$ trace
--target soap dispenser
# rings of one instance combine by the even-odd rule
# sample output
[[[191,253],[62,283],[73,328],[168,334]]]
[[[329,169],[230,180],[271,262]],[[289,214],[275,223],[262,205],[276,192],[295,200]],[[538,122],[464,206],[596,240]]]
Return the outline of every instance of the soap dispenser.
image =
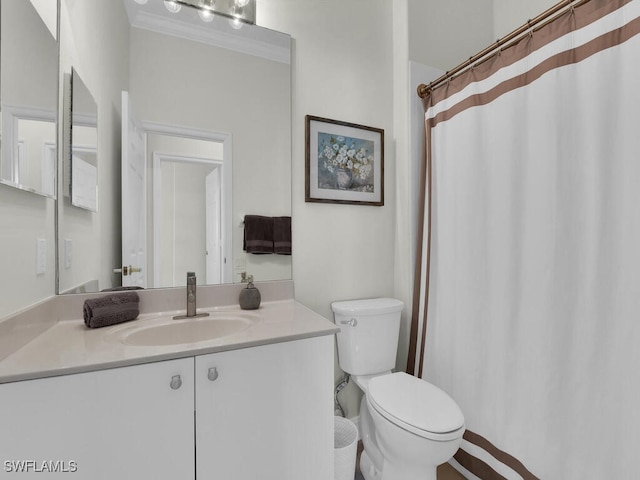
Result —
[[[261,299],[261,295],[258,289],[254,286],[253,281],[253,275],[247,275],[246,272],[241,272],[241,282],[248,282],[247,287],[241,290],[239,297],[239,302],[241,309],[247,310],[251,310],[256,309],[260,306]]]

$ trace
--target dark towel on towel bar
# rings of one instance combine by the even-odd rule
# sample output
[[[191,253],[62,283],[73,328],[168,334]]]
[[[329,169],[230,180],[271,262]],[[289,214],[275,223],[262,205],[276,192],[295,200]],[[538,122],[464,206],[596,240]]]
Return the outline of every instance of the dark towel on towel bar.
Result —
[[[273,236],[274,240],[274,253],[284,255],[291,255],[292,246],[291,237],[291,217],[287,216],[282,217],[274,217],[274,232]]]
[[[84,324],[90,328],[98,328],[134,320],[139,316],[139,297],[136,292],[130,291],[85,300],[83,308]]]
[[[254,215],[245,215],[244,220],[244,242],[243,247],[246,252],[256,254],[274,254],[273,231],[273,218],[269,217]]]

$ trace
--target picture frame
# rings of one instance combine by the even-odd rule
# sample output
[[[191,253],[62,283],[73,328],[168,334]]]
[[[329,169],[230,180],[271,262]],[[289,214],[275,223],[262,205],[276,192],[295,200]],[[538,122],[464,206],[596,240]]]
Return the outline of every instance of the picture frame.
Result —
[[[308,115],[304,118],[306,124],[305,133],[305,202],[331,203],[378,206],[384,206],[384,129]]]

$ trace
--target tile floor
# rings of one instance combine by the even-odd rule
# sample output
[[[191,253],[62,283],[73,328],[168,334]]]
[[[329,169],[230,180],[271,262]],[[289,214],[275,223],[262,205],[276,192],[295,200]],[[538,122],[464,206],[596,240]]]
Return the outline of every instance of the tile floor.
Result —
[[[443,464],[438,467],[437,476],[437,480],[465,480],[465,477],[464,477],[452,467],[448,464]],[[359,458],[363,448],[361,440],[358,444],[358,447],[356,463],[356,472],[354,480],[365,480],[361,473],[359,469]]]

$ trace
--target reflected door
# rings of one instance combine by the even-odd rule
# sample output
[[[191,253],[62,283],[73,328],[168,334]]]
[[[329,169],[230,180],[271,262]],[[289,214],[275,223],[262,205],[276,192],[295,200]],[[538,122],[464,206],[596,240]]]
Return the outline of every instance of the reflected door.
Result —
[[[222,265],[221,256],[222,252],[221,243],[221,182],[220,167],[213,170],[206,178],[206,270],[207,284],[215,284],[222,283]]]
[[[123,269],[122,280],[122,286],[135,286],[146,287],[146,167],[145,163],[146,149],[145,132],[134,114],[128,92],[122,91],[122,225],[122,257],[123,265],[133,267],[129,269]]]

